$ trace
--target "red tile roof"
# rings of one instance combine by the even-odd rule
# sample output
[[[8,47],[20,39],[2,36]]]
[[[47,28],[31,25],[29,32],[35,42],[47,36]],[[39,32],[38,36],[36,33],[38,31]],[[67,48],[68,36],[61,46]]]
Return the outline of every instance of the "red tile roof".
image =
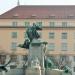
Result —
[[[22,19],[27,18],[75,18],[75,6],[73,5],[39,5],[41,6],[37,5],[20,5],[22,6],[17,6],[14,8],[4,13],[5,14],[0,15],[0,19],[7,19],[18,18]]]

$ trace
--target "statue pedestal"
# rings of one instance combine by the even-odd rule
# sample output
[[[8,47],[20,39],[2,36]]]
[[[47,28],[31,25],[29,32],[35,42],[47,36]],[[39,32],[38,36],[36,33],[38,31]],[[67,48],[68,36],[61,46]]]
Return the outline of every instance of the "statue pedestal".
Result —
[[[41,40],[34,39],[30,45],[29,52],[28,61],[29,65],[28,63],[28,68],[26,74],[26,75],[44,75],[45,74],[44,61],[44,56],[43,45]],[[36,67],[37,65],[37,69]],[[39,67],[40,67],[40,68],[39,69]],[[29,71],[28,72],[28,70],[29,70]],[[28,73],[29,73],[30,74],[28,74]],[[34,74],[32,74],[32,73],[33,73]],[[36,73],[37,74],[35,74],[35,73]]]
[[[28,60],[30,64],[29,66],[31,66],[31,62],[37,58],[39,60],[41,68],[44,68],[44,52],[42,46],[43,48],[41,41],[41,40],[34,39],[31,44],[30,47],[29,51],[29,55]]]
[[[40,69],[28,68],[26,71],[26,75],[41,75],[41,70]]]

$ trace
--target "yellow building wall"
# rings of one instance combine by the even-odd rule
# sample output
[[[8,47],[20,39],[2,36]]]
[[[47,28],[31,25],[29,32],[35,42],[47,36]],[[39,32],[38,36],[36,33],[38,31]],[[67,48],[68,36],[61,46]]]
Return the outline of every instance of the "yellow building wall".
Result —
[[[51,28],[43,28],[42,32],[41,30],[42,34],[42,38],[44,41],[48,41],[50,43],[55,43],[56,47],[55,45],[55,51],[51,51],[50,50],[50,54],[52,52],[54,54],[55,53],[56,55],[56,51],[59,55],[61,52],[69,53],[68,52],[70,53],[68,54],[73,53],[75,53],[74,47],[75,41],[74,35],[75,31],[75,29],[69,28],[71,29],[66,28],[64,29],[60,28],[62,29],[58,28],[53,29]],[[24,32],[27,30],[24,28],[0,28],[0,47],[5,50],[11,50],[11,43],[16,41],[17,43],[17,45],[24,42],[25,38],[24,37]],[[30,26],[31,24],[32,26],[33,22],[37,22],[41,21],[43,24],[43,26],[49,26],[49,22],[55,22],[56,24],[54,25],[58,26],[61,26],[62,24],[62,22],[68,22],[69,27],[70,26],[74,26],[75,24],[75,20],[72,20],[68,19],[70,20],[66,19],[67,20],[63,19],[52,20],[50,19],[0,19],[0,26],[12,26],[12,22],[14,21],[18,22],[18,26],[24,26],[24,22],[26,21],[30,22]],[[68,48],[67,52],[66,51],[61,51],[61,43],[64,41],[67,43],[68,43]],[[63,32],[67,32],[68,33],[68,37],[67,40],[63,40],[61,38],[61,33]],[[49,32],[54,32],[55,34],[55,38],[53,39],[49,39]],[[11,35],[12,32],[17,32],[17,36],[18,36],[16,39],[12,38]],[[20,50],[20,48],[17,48],[17,50]]]

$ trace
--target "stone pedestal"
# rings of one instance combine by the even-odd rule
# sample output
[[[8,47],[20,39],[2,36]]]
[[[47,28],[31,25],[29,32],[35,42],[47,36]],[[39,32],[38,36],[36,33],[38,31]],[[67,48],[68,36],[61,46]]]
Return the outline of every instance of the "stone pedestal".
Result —
[[[34,59],[38,58],[38,59],[40,63],[41,68],[44,68],[44,52],[42,46],[41,40],[38,40],[34,39],[31,44],[30,46],[28,59],[29,63],[31,64],[31,63]],[[29,66],[31,66],[30,64]]]
[[[26,71],[26,75],[41,75],[41,70],[40,69],[28,68]]]
[[[30,45],[29,53],[28,58],[28,64],[29,62],[28,68],[30,69],[27,69],[26,74],[27,75],[45,75],[44,61],[44,56],[43,45],[41,40],[34,39]],[[37,60],[38,58],[38,62]],[[37,66],[37,67],[36,68],[36,66]],[[40,67],[40,68],[39,69],[39,67]]]

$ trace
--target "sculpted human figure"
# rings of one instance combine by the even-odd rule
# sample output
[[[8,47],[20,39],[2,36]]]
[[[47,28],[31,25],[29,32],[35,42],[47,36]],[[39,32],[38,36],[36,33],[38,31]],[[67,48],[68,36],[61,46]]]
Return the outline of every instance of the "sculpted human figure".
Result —
[[[41,37],[40,36],[38,32],[36,31],[41,30],[42,30],[42,27],[39,26],[34,23],[33,22],[33,26],[29,27],[28,28],[26,31],[27,37],[29,38],[25,39],[24,44],[20,44],[19,47],[29,49],[29,46],[33,39],[37,39]]]

